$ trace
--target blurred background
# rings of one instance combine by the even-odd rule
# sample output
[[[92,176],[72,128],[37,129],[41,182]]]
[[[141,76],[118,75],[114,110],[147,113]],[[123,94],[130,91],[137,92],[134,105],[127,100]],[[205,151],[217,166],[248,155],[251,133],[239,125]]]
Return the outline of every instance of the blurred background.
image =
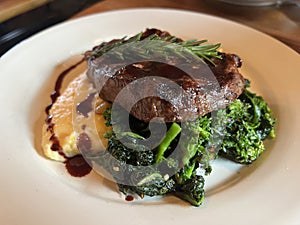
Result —
[[[72,17],[73,15],[97,2],[102,0],[0,0],[0,56],[13,46],[22,40],[43,29]]]
[[[300,53],[300,0],[295,0],[294,3],[288,0],[283,5],[273,5],[257,7],[253,6],[244,6],[233,4],[227,4],[227,0],[0,0],[0,57],[13,46],[22,40],[48,27],[71,18],[76,18],[96,13],[119,9],[143,7],[150,7],[171,8],[194,11],[224,18],[252,27],[269,35],[281,41]],[[242,0],[248,2],[254,0]],[[264,0],[255,0],[259,2]]]

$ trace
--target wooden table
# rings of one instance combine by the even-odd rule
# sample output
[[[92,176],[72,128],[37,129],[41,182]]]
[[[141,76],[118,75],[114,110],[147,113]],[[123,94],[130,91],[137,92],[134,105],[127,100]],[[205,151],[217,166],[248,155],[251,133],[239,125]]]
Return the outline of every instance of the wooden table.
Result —
[[[51,0],[0,0],[0,22],[2,22],[9,19],[33,9],[34,9],[49,2]]]
[[[81,12],[74,17],[74,18],[91,14],[96,13],[113,10],[137,7],[151,7],[170,8],[190,10],[226,18],[252,27],[268,34],[278,39],[300,53],[300,7],[289,4],[283,5],[280,7],[273,6],[265,7],[251,7],[239,6],[228,4],[214,0],[161,0],[157,1],[153,0],[104,0]]]

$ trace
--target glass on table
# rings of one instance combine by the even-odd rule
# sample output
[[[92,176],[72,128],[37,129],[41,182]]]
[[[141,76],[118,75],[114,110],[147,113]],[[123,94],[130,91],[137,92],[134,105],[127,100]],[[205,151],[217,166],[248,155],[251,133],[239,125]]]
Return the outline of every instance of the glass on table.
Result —
[[[297,4],[295,5],[300,6],[300,0],[218,0],[224,2],[238,5],[255,6],[263,6],[276,5],[280,5],[284,3]]]

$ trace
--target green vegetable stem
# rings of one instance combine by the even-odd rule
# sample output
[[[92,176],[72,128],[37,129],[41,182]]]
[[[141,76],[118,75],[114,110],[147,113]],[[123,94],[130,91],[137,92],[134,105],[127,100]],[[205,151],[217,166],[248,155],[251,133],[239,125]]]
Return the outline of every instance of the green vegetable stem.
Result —
[[[171,143],[177,136],[181,131],[181,127],[177,123],[173,123],[170,128],[167,132],[164,138],[161,143],[158,147],[158,152],[156,156],[155,162],[158,163],[159,163],[164,160],[164,154],[165,152],[169,147]]]

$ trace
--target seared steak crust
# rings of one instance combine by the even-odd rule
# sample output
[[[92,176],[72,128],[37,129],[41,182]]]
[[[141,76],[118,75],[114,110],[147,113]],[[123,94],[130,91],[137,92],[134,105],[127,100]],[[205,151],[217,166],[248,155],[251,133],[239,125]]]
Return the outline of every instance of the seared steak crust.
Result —
[[[126,109],[135,117],[143,121],[148,122],[154,118],[162,118],[166,122],[177,122],[193,120],[210,112],[227,106],[232,102],[243,92],[245,84],[245,80],[238,70],[241,65],[241,60],[237,55],[221,53],[223,59],[213,59],[215,66],[208,63],[209,67],[204,68],[195,68],[195,70],[203,70],[199,72],[200,76],[191,76],[177,67],[165,63],[149,61],[138,62],[124,67],[114,74],[110,74],[105,80],[105,84],[100,87],[99,96],[106,101],[117,103]],[[102,78],[94,74],[95,68],[89,68],[88,75],[91,80],[96,84],[103,82],[98,80]],[[154,33],[160,35],[170,35],[166,32],[153,29],[143,32],[143,38]],[[95,65],[95,59],[89,59],[94,61],[92,64]]]

